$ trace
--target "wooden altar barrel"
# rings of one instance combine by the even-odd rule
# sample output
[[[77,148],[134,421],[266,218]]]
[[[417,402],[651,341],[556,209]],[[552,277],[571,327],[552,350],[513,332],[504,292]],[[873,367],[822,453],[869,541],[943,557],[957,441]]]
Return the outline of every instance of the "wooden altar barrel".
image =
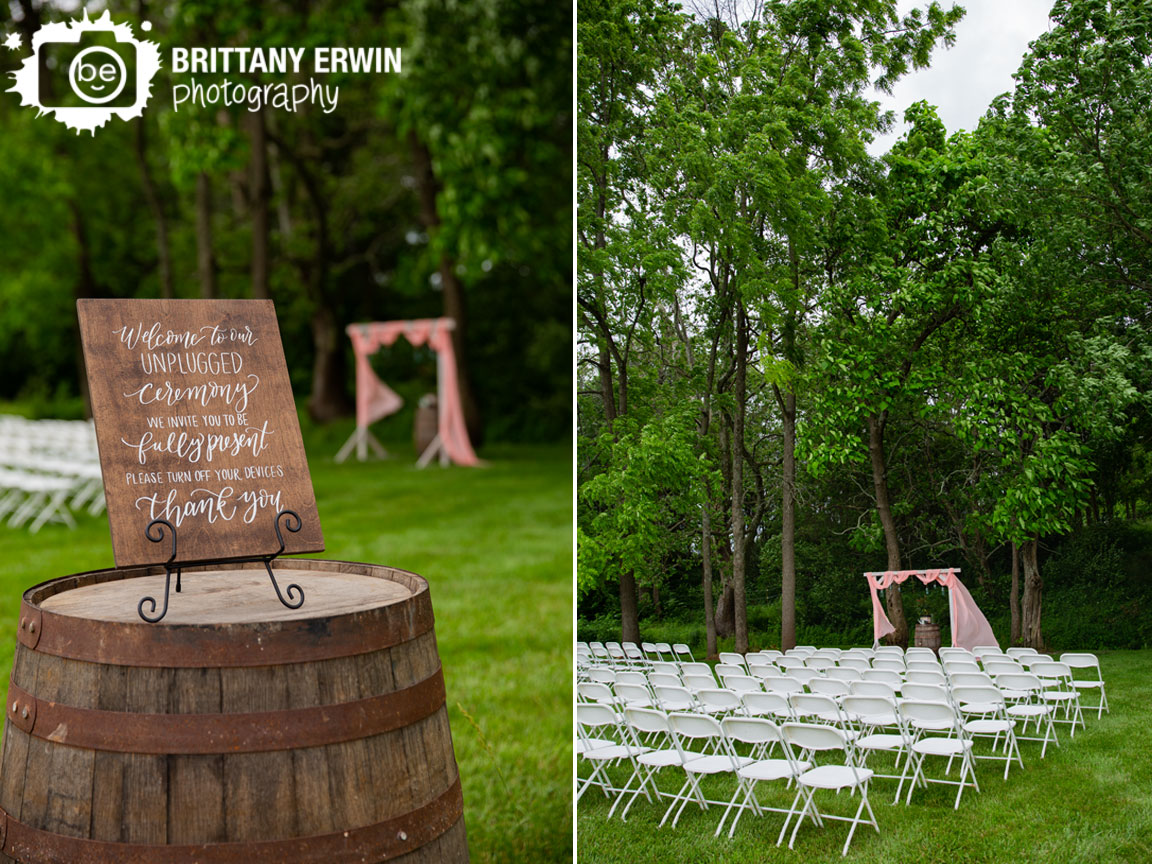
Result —
[[[301,610],[282,606],[261,563],[184,569],[181,593],[172,592],[166,617],[152,625],[137,617],[137,604],[148,595],[163,603],[165,575],[154,568],[100,571],[60,578],[28,590],[23,597],[0,761],[0,860],[62,864],[280,864],[402,861],[408,864],[468,861],[459,777],[453,752],[427,582],[414,574],[374,565],[286,558],[274,570],[282,591],[295,582],[306,594]]]
[[[915,647],[927,647],[938,653],[941,646],[941,638],[939,625],[918,623],[915,628],[914,635],[914,643]]]

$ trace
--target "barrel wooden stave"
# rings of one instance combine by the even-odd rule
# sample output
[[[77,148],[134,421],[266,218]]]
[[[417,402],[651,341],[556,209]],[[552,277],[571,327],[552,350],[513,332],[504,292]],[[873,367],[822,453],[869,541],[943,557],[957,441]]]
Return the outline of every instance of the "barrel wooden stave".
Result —
[[[265,752],[202,754],[109,752],[62,744],[30,735],[8,721],[0,761],[0,805],[15,821],[65,836],[134,844],[249,843],[316,836],[385,823],[445,794],[458,780],[445,706],[442,702],[431,714],[405,726],[351,740]],[[13,666],[12,682],[36,697],[79,708],[146,714],[221,714],[275,711],[333,705],[394,693],[439,674],[440,666],[433,630],[403,643],[349,656],[270,666],[207,668],[132,667],[91,662],[41,653],[19,644]],[[391,861],[431,862],[468,860],[463,817],[442,834]]]

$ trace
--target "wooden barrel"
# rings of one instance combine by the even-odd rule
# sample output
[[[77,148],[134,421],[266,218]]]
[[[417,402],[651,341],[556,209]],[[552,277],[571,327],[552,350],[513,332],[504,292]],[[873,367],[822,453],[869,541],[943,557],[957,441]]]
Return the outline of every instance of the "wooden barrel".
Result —
[[[928,624],[918,623],[915,628],[914,635],[914,645],[917,647],[927,647],[938,653],[941,646],[941,639],[939,626],[935,624]]]
[[[144,623],[136,607],[145,595],[163,601],[165,575],[153,568],[101,571],[56,579],[29,590],[23,597],[0,761],[0,860],[62,864],[279,864],[401,861],[407,864],[468,861],[459,775],[453,752],[427,582],[415,574],[367,564],[291,559],[274,568],[281,589],[295,582],[305,591],[305,605],[295,612],[280,604],[261,563],[184,569],[181,593],[171,593],[167,616],[157,624]]]

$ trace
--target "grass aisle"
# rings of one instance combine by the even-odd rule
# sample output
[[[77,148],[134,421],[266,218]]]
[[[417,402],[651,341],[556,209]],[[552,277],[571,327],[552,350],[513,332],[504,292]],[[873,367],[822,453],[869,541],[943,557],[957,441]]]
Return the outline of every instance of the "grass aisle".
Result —
[[[869,795],[882,833],[865,826],[858,828],[846,858],[839,855],[849,826],[829,821],[822,831],[806,820],[792,851],[774,846],[785,815],[743,815],[734,838],[712,836],[723,810],[686,808],[677,828],[657,827],[666,807],[638,799],[624,824],[617,815],[605,822],[609,804],[598,790],[589,790],[578,804],[578,859],[584,864],[701,864],[708,862],[802,863],[847,861],[868,864],[914,861],[918,864],[1016,864],[1023,861],[1039,864],[1129,864],[1152,861],[1152,739],[1147,735],[1149,706],[1152,702],[1152,650],[1108,652],[1100,655],[1112,712],[1098,721],[1094,713],[1087,717],[1087,728],[1070,741],[1067,726],[1058,726],[1062,747],[1050,747],[1041,761],[1039,743],[1021,742],[1025,769],[1015,768],[1004,782],[1002,763],[977,762],[981,794],[966,789],[958,812],[951,809],[956,787],[933,786],[915,791],[911,806],[891,806],[896,780],[874,780]],[[779,784],[762,783],[757,787],[762,803],[786,808],[793,796]],[[842,814],[858,802],[843,793],[837,798],[826,794],[816,799],[827,812]],[[711,787],[708,798],[729,798],[735,783],[727,779]],[[667,770],[659,783],[663,791],[675,791],[684,777]],[[938,769],[925,765],[931,776],[939,776]]]
[[[488,447],[485,452],[488,467],[415,470],[412,453],[400,449],[388,462],[334,464],[330,458],[340,444],[311,434],[306,442],[327,548],[321,557],[386,564],[416,572],[429,579],[454,744],[462,778],[469,843],[473,862],[545,862],[571,860],[571,499],[571,450],[566,447]],[[82,517],[77,531],[50,525],[35,536],[0,525],[0,659],[10,671],[21,592],[31,585],[58,576],[113,565],[106,518]]]

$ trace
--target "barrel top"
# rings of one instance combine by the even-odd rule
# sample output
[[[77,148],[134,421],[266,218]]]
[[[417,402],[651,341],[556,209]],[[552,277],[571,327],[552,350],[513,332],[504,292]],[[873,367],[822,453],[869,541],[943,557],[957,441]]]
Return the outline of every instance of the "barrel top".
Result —
[[[210,570],[184,573],[181,593],[171,592],[169,610],[160,625],[251,623],[324,617],[356,612],[409,599],[413,593],[408,586],[392,581],[361,574],[326,572],[276,567],[274,571],[282,592],[289,583],[297,583],[304,591],[305,605],[297,610],[286,607],[278,599],[265,570]],[[61,592],[45,599],[41,609],[61,615],[107,621],[138,622],[137,604],[143,596],[163,598],[165,577],[161,574],[88,585]]]

